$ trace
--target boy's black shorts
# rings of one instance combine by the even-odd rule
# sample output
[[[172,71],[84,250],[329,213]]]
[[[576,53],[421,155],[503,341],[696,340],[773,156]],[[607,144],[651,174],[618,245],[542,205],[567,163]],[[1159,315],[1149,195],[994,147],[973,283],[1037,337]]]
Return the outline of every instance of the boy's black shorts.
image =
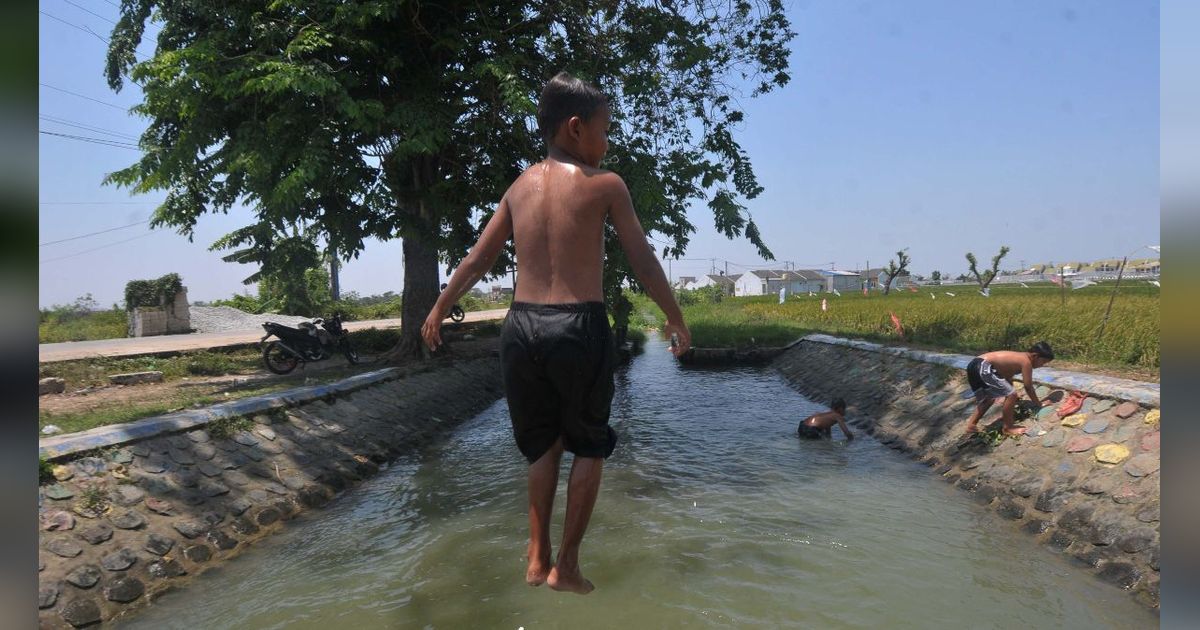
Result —
[[[617,442],[616,433],[608,424],[613,393],[613,373],[616,363],[616,352],[604,305],[599,302],[567,304],[539,304],[513,302],[501,331],[500,358],[514,436],[520,450],[530,463],[536,462],[561,436],[565,450],[583,457],[610,457]]]

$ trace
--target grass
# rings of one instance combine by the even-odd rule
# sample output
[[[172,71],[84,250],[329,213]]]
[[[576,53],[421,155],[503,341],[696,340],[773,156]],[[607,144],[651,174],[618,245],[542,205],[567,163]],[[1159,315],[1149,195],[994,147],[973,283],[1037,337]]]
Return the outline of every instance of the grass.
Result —
[[[256,348],[240,348],[228,350],[213,350],[184,353],[169,357],[142,356],[134,357],[101,357],[81,360],[47,363],[39,365],[39,378],[57,377],[65,379],[68,391],[81,388],[108,384],[108,376],[113,374],[146,371],[162,371],[165,381],[178,380],[184,377],[197,376],[216,376],[256,371],[262,367],[261,352]]]
[[[1103,338],[1097,336],[1112,289],[1111,281],[1081,290],[1067,290],[1064,301],[1060,288],[1048,283],[1027,288],[994,286],[988,299],[969,286],[927,287],[917,293],[896,290],[886,297],[874,292],[868,297],[853,293],[791,296],[780,306],[777,296],[727,298],[719,303],[699,303],[684,307],[685,318],[693,335],[693,344],[700,347],[778,346],[815,332],[971,354],[997,349],[1022,349],[1041,339],[1050,342],[1060,359],[1092,366],[1157,370],[1160,363],[1159,289],[1141,281],[1121,285]],[[637,313],[651,313],[661,326],[661,314],[646,298],[638,296]],[[903,340],[893,329],[890,314],[898,316],[904,328]],[[821,311],[822,298],[828,302],[828,311]]]
[[[57,425],[66,434],[108,425],[124,423],[198,406],[204,406],[251,396],[281,391],[296,387],[300,384],[296,379],[288,379],[258,386],[242,387],[232,391],[183,392],[175,391],[155,399],[102,406],[84,411],[56,413],[44,410],[40,411],[38,431],[49,424]],[[332,373],[322,376],[330,380],[343,377],[342,372]]]
[[[40,313],[38,334],[40,343],[50,343],[104,339],[123,338],[127,336],[127,317],[123,310],[112,309],[92,312],[67,312],[60,310],[45,310]]]

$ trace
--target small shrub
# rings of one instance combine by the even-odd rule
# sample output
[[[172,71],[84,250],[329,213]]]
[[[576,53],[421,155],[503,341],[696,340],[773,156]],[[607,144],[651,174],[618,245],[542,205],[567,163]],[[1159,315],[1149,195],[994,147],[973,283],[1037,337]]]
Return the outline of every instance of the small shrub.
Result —
[[[39,482],[43,483],[55,480],[52,473],[54,465],[49,461],[39,456]]]
[[[108,488],[106,483],[100,480],[90,480],[85,482],[81,482],[81,490],[77,503],[77,507],[82,511],[94,514],[102,513],[108,505]]]
[[[249,430],[252,426],[253,422],[249,417],[243,416],[227,418],[219,419],[209,423],[205,428],[212,438],[222,439],[227,439],[241,431]]]

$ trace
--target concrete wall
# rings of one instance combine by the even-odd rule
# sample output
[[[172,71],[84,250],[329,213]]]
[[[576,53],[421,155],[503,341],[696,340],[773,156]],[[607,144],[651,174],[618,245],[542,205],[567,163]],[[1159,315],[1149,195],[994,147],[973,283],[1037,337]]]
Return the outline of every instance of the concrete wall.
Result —
[[[189,307],[186,287],[176,294],[171,303],[161,307],[136,307],[129,314],[129,327],[128,336],[135,337],[153,336],[168,334],[181,334],[191,332]]]
[[[1159,606],[1159,413],[1141,396],[1141,404],[1111,398],[1114,389],[1101,387],[1102,378],[1081,377],[1076,380],[1085,384],[1093,380],[1110,397],[1091,396],[1081,412],[1060,420],[1051,408],[1043,409],[1038,418],[1024,422],[1032,435],[1004,440],[996,446],[964,436],[963,429],[974,402],[959,395],[968,389],[963,369],[893,354],[806,340],[790,348],[773,364],[797,390],[822,403],[840,395],[848,401],[848,421],[892,448],[908,453],[942,477],[1040,542],[1067,555],[1106,580],[1132,592],[1145,606]],[[1058,400],[1065,392],[1041,384],[1038,395]],[[981,420],[981,427],[999,421],[999,408],[994,408]]]

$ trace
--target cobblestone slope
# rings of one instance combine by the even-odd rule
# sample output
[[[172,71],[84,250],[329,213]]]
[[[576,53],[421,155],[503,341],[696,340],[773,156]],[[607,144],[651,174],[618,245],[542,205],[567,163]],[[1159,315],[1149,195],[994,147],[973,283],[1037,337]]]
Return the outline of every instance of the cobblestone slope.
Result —
[[[1005,439],[995,447],[980,439],[966,439],[962,431],[975,403],[959,395],[968,388],[963,370],[889,354],[805,340],[790,349],[773,363],[790,383],[807,396],[821,402],[840,395],[848,401],[848,421],[893,449],[908,453],[942,477],[1041,542],[1072,557],[1105,580],[1132,592],[1145,605],[1157,608],[1159,600],[1159,411],[1135,403],[1090,395],[1080,412],[1060,420],[1051,406],[1023,424],[1031,430],[1020,439]],[[1039,396],[1060,401],[1066,392],[1038,384]],[[980,421],[981,428],[1000,419],[998,404]]]
[[[373,385],[344,396],[280,409],[237,421],[223,420],[205,429],[163,435],[56,463],[56,481],[39,487],[39,620],[42,628],[79,627],[107,620],[136,608],[159,590],[179,585],[192,576],[237,554],[249,544],[279,528],[300,511],[324,506],[338,493],[378,471],[379,466],[441,434],[484,409],[503,394],[499,367],[494,358],[471,360]]]

